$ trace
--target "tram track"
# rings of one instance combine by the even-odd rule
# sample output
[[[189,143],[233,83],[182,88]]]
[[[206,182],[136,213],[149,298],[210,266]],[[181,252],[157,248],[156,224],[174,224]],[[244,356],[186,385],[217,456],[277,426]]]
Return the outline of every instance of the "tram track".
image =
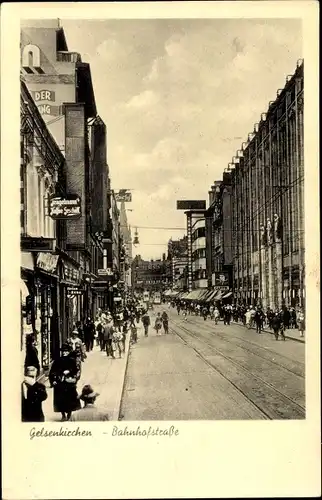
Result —
[[[274,365],[278,366],[279,368],[289,372],[294,375],[301,377],[302,379],[306,378],[304,374],[302,374],[302,370],[297,369],[295,361],[292,358],[268,349],[246,339],[243,339],[237,336],[229,334],[229,338],[220,334],[215,330],[212,332],[205,328],[207,326],[201,323],[197,325],[199,329],[201,328],[204,332],[211,335],[212,334],[216,337],[234,346],[236,346]],[[289,368],[283,364],[276,361],[265,355],[260,354],[255,351],[261,351],[266,354],[270,354],[275,356],[277,358],[286,360],[295,366],[295,371]],[[191,326],[195,326],[196,324],[190,321],[186,322]],[[254,350],[248,347],[247,344],[254,346]],[[238,343],[235,342],[231,339],[236,339]]]
[[[183,325],[174,322],[175,328],[169,329],[180,338],[185,344],[189,345],[204,362],[223,377],[263,414],[266,419],[305,419],[305,407],[298,403],[258,375],[252,372],[246,368],[236,360],[226,355],[219,349],[204,339],[195,334]],[[210,349],[210,353],[206,355],[202,352],[203,349],[195,345],[191,344],[191,339],[200,343]],[[181,329],[180,333],[175,329]],[[226,341],[226,337],[221,339]],[[234,344],[236,347],[243,348]],[[255,356],[257,354],[251,353]]]

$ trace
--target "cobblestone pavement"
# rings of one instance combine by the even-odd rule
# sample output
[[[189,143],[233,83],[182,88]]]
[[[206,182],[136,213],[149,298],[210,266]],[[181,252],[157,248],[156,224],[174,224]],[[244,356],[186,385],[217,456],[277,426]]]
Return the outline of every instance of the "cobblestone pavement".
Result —
[[[291,340],[276,341],[273,335],[265,333],[258,335],[255,330],[248,330],[238,325],[225,326],[221,321],[217,326],[212,321],[189,315],[186,320],[174,311],[160,306],[151,315],[153,325],[155,313],[166,309],[170,318],[170,334],[157,336],[153,328],[148,338],[140,337],[137,345],[131,348],[121,407],[121,413],[124,420],[198,420],[227,419],[231,420],[254,419],[305,419],[305,368],[304,363],[305,345]]]

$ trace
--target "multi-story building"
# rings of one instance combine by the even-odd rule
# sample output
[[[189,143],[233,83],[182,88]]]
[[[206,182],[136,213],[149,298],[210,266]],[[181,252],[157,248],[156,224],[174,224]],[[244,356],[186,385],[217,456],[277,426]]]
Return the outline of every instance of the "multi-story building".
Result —
[[[231,173],[224,172],[222,181],[215,181],[209,193],[209,207],[205,213],[206,223],[206,258],[208,282],[208,287],[217,290],[216,299],[219,300],[229,292],[229,289],[232,285],[232,220],[231,181]]]
[[[187,235],[182,238],[177,240],[170,239],[168,243],[168,254],[167,259],[169,262],[169,266],[171,271],[169,276],[172,287],[184,290],[186,290],[187,286],[187,276],[188,256],[188,252]]]
[[[131,287],[131,275],[132,253],[132,240],[131,229],[128,223],[125,205],[125,201],[121,201],[120,210],[120,230],[122,241],[122,267],[121,272],[122,280],[124,281],[125,291],[126,293]]]
[[[65,159],[52,136],[49,132],[24,82],[21,82],[20,106],[21,116],[20,138],[21,142],[20,189],[21,203],[20,208],[21,256],[21,352],[24,359],[27,336],[32,333],[37,339],[41,371],[48,368],[54,356],[58,353],[61,341],[59,324],[60,306],[64,274],[64,265],[69,265],[72,270],[71,279],[77,287],[81,280],[79,265],[65,255],[63,249],[66,224],[62,221],[51,218],[49,212],[50,197],[57,196],[65,197],[64,171]]]
[[[233,275],[234,295],[239,302],[251,303],[260,300],[264,307],[277,308],[284,304],[288,306],[304,305],[305,291],[304,203],[303,113],[304,93],[303,61],[299,60],[295,74],[287,77],[285,87],[277,91],[277,99],[269,103],[268,112],[262,114],[259,123],[255,124],[254,133],[249,135],[248,142],[243,144],[242,155],[232,168],[232,215],[234,260]]]
[[[62,175],[67,198],[76,197],[80,203],[79,217],[68,221],[62,226],[61,251],[65,252],[60,258],[62,277],[60,281],[59,330],[64,338],[68,335],[76,321],[84,319],[88,314],[94,314],[98,303],[99,290],[94,287],[102,261],[107,263],[106,252],[111,252],[111,223],[109,219],[109,181],[106,157],[106,132],[104,124],[97,114],[89,64],[82,62],[80,54],[68,51],[64,31],[57,20],[42,20],[23,21],[21,25],[21,75],[34,101],[37,109],[65,159]]]
[[[167,278],[167,262],[165,258],[161,259],[146,261],[142,259],[140,255],[138,255],[133,259],[132,266],[132,290],[141,293],[146,290],[151,291],[164,291],[170,283]]]
[[[204,214],[193,213],[192,215],[191,234],[191,252],[192,274],[192,289],[207,288],[208,283],[207,280],[206,257],[206,222]]]

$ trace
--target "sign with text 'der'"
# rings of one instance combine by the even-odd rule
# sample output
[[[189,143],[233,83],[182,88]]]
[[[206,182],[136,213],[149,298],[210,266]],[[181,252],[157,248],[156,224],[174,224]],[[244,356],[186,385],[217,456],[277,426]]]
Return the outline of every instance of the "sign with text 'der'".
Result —
[[[79,196],[75,195],[69,195],[65,197],[51,197],[49,200],[49,216],[53,219],[75,219],[81,217],[81,200]]]
[[[177,203],[177,210],[205,210],[206,208],[206,201],[204,200],[178,200]]]

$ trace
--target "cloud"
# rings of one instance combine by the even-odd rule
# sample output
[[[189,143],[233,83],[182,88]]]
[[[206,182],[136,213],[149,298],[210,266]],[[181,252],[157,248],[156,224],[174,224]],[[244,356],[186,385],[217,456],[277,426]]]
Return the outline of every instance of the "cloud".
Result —
[[[74,32],[74,50],[88,54],[98,110],[108,128],[108,157],[113,185],[119,188],[125,187],[134,188],[130,217],[132,225],[175,226],[184,224],[184,215],[176,209],[176,199],[207,199],[209,188],[213,181],[222,178],[222,172],[245,140],[262,113],[267,111],[269,101],[276,98],[276,89],[284,87],[286,75],[294,72],[297,59],[302,56],[300,21],[287,19],[255,20],[248,19],[214,20],[190,19],[143,20],[112,20],[99,23],[90,22],[91,32],[90,40],[85,38],[85,21],[78,25]],[[172,232],[155,233],[141,230],[141,242],[169,238]],[[159,255],[160,248],[142,244],[140,248],[142,255]],[[68,22],[67,40],[73,39],[73,22]]]

